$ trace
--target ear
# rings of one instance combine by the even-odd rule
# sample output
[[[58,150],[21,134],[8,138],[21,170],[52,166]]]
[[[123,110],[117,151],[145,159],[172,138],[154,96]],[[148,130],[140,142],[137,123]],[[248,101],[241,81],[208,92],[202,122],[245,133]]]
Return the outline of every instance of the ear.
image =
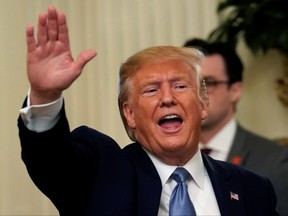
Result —
[[[135,118],[133,110],[131,107],[131,105],[127,102],[125,103],[124,103],[122,108],[123,110],[123,112],[125,116],[127,123],[130,128],[135,129],[136,125],[135,122]]]
[[[243,87],[242,82],[237,82],[233,83],[230,87],[230,98],[231,102],[236,103],[239,101],[243,90]]]
[[[201,119],[203,120],[207,118],[208,116],[208,105],[209,105],[207,100],[207,102],[203,101],[201,101],[201,108],[200,106],[201,112]]]

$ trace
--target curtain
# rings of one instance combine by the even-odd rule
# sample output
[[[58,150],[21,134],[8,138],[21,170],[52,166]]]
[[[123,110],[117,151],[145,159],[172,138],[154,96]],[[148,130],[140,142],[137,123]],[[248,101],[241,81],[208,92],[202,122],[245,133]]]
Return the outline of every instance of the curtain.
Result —
[[[66,13],[68,22],[71,47],[75,59],[81,50],[90,48],[97,50],[98,56],[87,65],[79,78],[64,94],[67,113],[70,123],[71,129],[84,124],[97,129],[117,140],[122,147],[130,142],[123,127],[117,106],[118,70],[121,63],[133,53],[149,46],[160,45],[169,45],[182,46],[186,40],[195,37],[206,37],[210,30],[216,26],[218,22],[216,15],[217,0],[87,0],[83,1],[55,0],[0,0],[0,20],[1,24],[0,33],[0,97],[1,101],[0,112],[0,127],[1,131],[0,142],[0,215],[58,215],[57,211],[51,203],[36,187],[32,182],[21,159],[21,152],[16,121],[23,101],[27,93],[29,86],[26,75],[26,61],[25,26],[30,23],[36,25],[38,14],[42,11],[46,11],[49,5],[55,5],[57,9]]]

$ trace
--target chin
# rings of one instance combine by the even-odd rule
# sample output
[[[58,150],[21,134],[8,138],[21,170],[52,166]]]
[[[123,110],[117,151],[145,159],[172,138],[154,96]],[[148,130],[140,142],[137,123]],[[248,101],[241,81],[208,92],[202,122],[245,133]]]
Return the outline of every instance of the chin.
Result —
[[[174,142],[168,141],[170,142],[168,142],[164,144],[164,148],[168,151],[175,151],[184,150],[182,149],[186,148],[187,144],[182,142],[177,141],[179,142],[172,141]]]

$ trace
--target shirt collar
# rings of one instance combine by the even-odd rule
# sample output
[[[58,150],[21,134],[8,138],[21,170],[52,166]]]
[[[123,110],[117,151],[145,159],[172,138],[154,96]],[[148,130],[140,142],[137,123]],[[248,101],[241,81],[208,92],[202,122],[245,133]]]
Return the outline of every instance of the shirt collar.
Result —
[[[183,167],[190,173],[199,188],[203,189],[204,187],[204,180],[206,172],[206,171],[202,158],[199,148],[196,153]],[[145,150],[152,161],[160,177],[162,183],[162,187],[166,183],[171,175],[177,167],[178,166],[173,166],[165,164],[152,154],[146,150],[144,149]]]
[[[230,151],[233,141],[236,131],[236,126],[237,126],[235,118],[233,118],[214,136],[205,146],[205,147],[209,148],[213,150],[227,154]],[[204,144],[200,143],[200,147],[202,147],[203,145]]]

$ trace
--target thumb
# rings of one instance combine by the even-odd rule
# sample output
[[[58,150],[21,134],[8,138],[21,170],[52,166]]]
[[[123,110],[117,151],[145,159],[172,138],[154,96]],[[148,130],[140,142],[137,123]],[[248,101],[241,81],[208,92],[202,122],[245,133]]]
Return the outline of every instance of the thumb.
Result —
[[[80,70],[81,71],[88,62],[94,58],[97,54],[94,50],[84,50],[86,51],[82,51],[77,58],[75,62],[76,64],[76,68],[77,66]]]

